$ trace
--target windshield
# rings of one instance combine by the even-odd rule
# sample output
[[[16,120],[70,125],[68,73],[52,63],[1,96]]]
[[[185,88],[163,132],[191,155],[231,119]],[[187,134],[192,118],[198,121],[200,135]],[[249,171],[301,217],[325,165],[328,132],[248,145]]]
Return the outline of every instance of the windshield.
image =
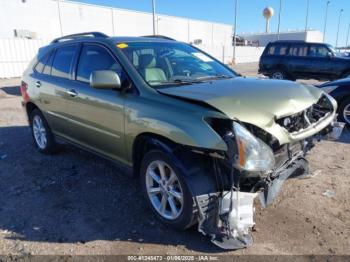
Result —
[[[331,45],[329,44],[327,45],[328,47],[335,56],[342,56],[340,55],[342,54]]]
[[[148,84],[154,87],[160,87],[166,85],[180,85],[212,80],[236,77],[235,73],[224,66],[204,53],[187,44],[176,42],[134,42],[130,43],[120,43],[116,45],[127,57]]]

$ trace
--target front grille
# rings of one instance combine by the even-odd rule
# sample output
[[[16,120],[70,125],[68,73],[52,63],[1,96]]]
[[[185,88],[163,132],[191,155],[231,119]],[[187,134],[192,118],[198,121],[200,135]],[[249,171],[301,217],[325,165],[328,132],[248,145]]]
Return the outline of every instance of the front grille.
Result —
[[[332,104],[328,98],[324,94],[318,101],[318,102],[314,104],[310,107],[303,111],[296,114],[279,119],[276,121],[279,125],[283,127],[290,133],[297,133],[302,131],[306,129],[312,125],[318,122],[329,114],[334,110]]]

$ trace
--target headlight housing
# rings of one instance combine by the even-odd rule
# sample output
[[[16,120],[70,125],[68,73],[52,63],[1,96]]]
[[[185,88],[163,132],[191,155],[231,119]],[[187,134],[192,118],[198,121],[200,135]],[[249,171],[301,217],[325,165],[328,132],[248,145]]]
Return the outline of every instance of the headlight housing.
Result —
[[[235,162],[236,168],[247,171],[254,172],[265,172],[273,169],[275,165],[275,158],[272,149],[261,140],[253,135],[245,128],[237,122],[233,122],[233,126],[238,150],[238,156]]]

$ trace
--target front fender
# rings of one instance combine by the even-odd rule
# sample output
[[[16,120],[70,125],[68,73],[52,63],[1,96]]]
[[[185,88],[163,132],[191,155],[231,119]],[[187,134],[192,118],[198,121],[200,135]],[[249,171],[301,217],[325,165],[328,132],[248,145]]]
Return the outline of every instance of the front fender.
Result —
[[[154,106],[143,106],[142,109],[133,107],[129,107],[125,109],[125,136],[127,157],[130,161],[132,158],[132,149],[135,138],[144,133],[154,134],[168,139],[178,144],[199,148],[223,151],[227,151],[227,145],[222,139],[205,121],[200,111],[196,113],[190,112],[186,113],[180,109],[159,108],[155,111]]]

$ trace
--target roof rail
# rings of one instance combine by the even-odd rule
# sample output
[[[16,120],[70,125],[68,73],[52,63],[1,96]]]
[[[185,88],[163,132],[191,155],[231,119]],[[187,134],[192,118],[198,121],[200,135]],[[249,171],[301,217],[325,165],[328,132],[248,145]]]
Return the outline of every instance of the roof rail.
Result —
[[[106,38],[109,36],[105,34],[100,32],[86,32],[84,33],[80,33],[68,35],[54,39],[51,43],[51,44],[56,43],[63,41],[66,41],[80,38],[85,37],[99,37]]]
[[[277,40],[274,42],[283,42],[298,43],[304,43],[307,41],[303,40]]]
[[[175,39],[162,35],[147,35],[145,36],[141,36],[144,37],[153,38],[157,38],[169,40],[176,41]]]

